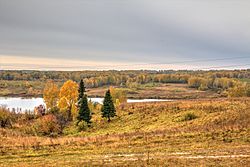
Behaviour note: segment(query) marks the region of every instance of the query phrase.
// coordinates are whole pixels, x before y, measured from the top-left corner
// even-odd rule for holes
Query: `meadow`
[[[122,108],[117,111],[117,116],[109,123],[101,118],[99,113],[95,112],[93,116],[93,123],[92,127],[84,131],[76,132],[74,128],[66,128],[61,136],[51,137],[25,134],[17,128],[0,128],[0,136],[1,140],[0,147],[0,162],[1,166],[104,166],[209,166],[247,166],[250,162],[250,98],[216,98],[218,99],[186,100],[168,102],[127,104]]]
[[[0,72],[0,96],[37,97],[43,97],[47,107],[44,113],[13,113],[4,108],[0,108],[0,166],[140,166],[247,166],[250,162],[250,88],[249,81],[250,75],[249,70],[187,71],[90,71],[76,71],[72,72],[62,71],[7,71]],[[83,106],[83,97],[103,97],[108,88],[111,92],[109,105],[115,105],[117,115],[109,121],[103,116],[102,107],[106,106],[86,101]],[[127,98],[140,99],[171,99],[174,101],[135,103],[126,103]],[[89,107],[90,122],[79,120],[80,111],[86,112]],[[85,107],[83,111],[81,107]]]

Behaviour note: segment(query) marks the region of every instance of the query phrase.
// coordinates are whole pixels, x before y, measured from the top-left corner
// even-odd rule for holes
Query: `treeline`
[[[223,87],[228,84],[219,84],[228,78],[235,79],[243,79],[245,78],[250,79],[250,69],[247,70],[230,70],[208,71],[195,71],[183,70],[179,71],[167,70],[155,71],[147,70],[143,70],[111,71],[24,71],[7,71],[9,70],[0,71],[0,80],[19,81],[44,81],[51,80],[59,82],[64,82],[68,80],[78,81],[83,79],[85,84],[87,88],[91,88],[104,86],[111,85],[117,86],[132,87],[137,84],[156,83],[191,83],[190,86],[193,87],[201,87],[202,89],[219,87]],[[196,79],[193,78],[196,77]]]
[[[188,83],[189,87],[194,88],[196,88],[202,90],[212,89],[217,90],[219,89],[224,90],[232,87],[238,83],[239,81],[229,78],[208,78],[196,77],[192,77],[188,79]]]
[[[223,91],[230,97],[241,97],[245,96],[250,97],[250,83],[244,82],[242,82],[238,80],[230,78],[208,78],[196,77],[192,77],[188,79],[188,83],[189,87],[194,88],[201,90],[206,90],[210,89],[218,91]]]

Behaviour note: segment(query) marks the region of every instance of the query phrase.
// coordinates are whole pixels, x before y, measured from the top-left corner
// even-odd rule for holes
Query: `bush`
[[[10,127],[13,125],[11,124],[13,117],[12,119],[12,115],[7,109],[3,108],[0,108],[0,127],[4,128],[6,127]]]
[[[47,113],[51,114],[55,114],[54,115],[59,113],[60,112],[58,107],[54,107],[49,110],[47,110]]]
[[[88,128],[88,124],[84,121],[81,121],[77,123],[77,128],[79,132],[82,131],[86,130]]]
[[[35,117],[34,113],[29,112],[25,112],[24,114],[21,113],[19,118],[18,121],[20,123],[25,123],[29,121],[34,119],[36,116]]]
[[[64,127],[68,126],[69,122],[70,123],[65,116],[64,113],[60,112],[55,113],[53,114],[56,118],[59,126],[60,126],[61,129],[66,128]]]
[[[51,115],[46,115],[37,119],[34,126],[35,128],[35,130],[38,134],[43,135],[48,135],[53,136],[58,134],[62,132],[62,130],[59,124],[57,119],[55,115],[49,114]]]
[[[182,120],[183,121],[187,121],[192,120],[197,118],[197,116],[193,113],[188,113],[186,114],[185,114]]]
[[[234,86],[235,87],[229,89],[228,92],[228,96],[231,97],[242,97],[247,96],[245,97],[250,97],[250,84],[244,83],[242,83],[238,82],[238,84]]]
[[[201,85],[201,84],[205,82],[205,79],[200,77],[192,77],[188,79],[188,84],[190,88],[197,88],[198,89]]]

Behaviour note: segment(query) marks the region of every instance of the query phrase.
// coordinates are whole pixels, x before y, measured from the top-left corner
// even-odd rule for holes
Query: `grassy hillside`
[[[87,131],[76,133],[74,132],[74,128],[69,128],[65,130],[65,136],[55,138],[32,136],[25,135],[20,132],[13,129],[0,129],[0,166],[56,166],[64,165],[73,166],[137,166],[193,166],[198,164],[202,166],[247,166],[250,162],[250,98],[234,99],[202,100],[151,103],[129,104],[118,111],[118,117],[113,120],[109,123],[101,119],[99,113],[94,113],[93,118],[94,126]]]

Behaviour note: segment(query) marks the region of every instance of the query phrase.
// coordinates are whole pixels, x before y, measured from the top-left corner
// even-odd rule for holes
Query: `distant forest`
[[[150,70],[133,70],[117,71],[113,70],[107,71],[44,71],[22,70],[0,70],[0,80],[15,81],[38,81],[45,82],[49,80],[52,80],[56,82],[64,82],[68,80],[79,81],[83,79],[87,88],[92,88],[111,85],[115,86],[128,87],[133,87],[138,84],[157,83],[188,83],[190,87],[202,89],[226,89],[233,86],[236,81],[244,81],[249,82],[250,78],[250,69],[245,70],[221,70],[203,71],[199,71],[179,70],[181,71],[167,70],[156,71]]]

